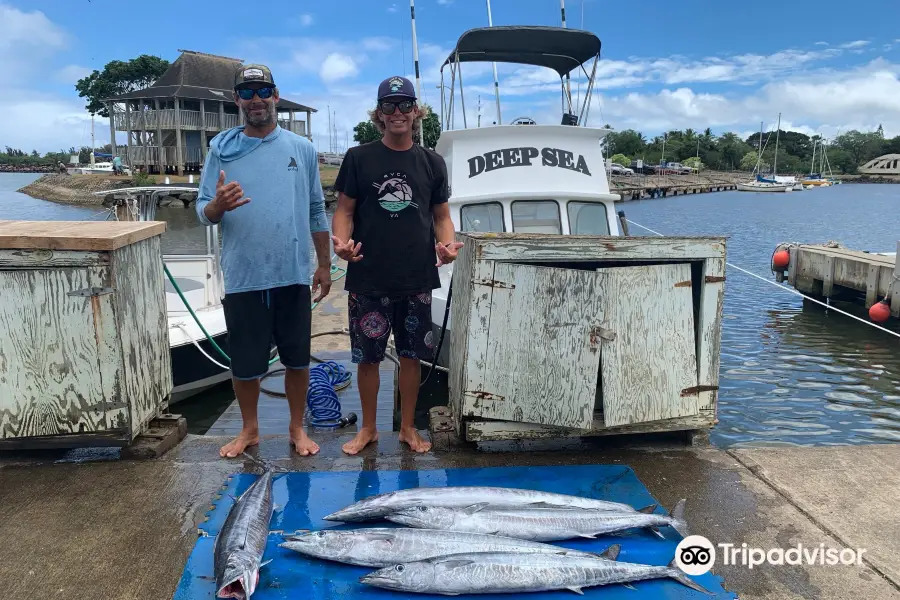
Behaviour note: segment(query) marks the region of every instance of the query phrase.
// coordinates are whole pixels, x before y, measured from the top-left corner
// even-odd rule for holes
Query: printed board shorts
[[[377,363],[383,361],[389,336],[393,330],[396,348],[400,357],[432,361],[435,342],[432,330],[431,309],[432,292],[426,292],[421,294],[396,296],[372,296],[350,293],[348,300],[350,333],[353,363]]]
[[[249,380],[261,378],[268,372],[271,346],[273,340],[277,347],[281,363],[287,368],[296,369],[308,368],[310,363],[311,310],[310,286],[297,284],[259,291],[241,292],[225,295],[223,302],[230,351],[232,376],[240,380]]]

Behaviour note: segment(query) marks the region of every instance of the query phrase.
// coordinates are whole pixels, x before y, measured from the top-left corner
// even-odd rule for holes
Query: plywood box
[[[0,221],[0,447],[62,447],[127,445],[165,408],[172,386],[172,376],[160,236],[166,230],[163,222],[44,222]]]
[[[709,237],[661,237],[657,238],[496,233],[458,233],[464,245],[454,266],[451,311],[450,403],[459,436],[471,441],[658,431],[710,429],[716,422],[720,338],[724,295],[725,239]]]

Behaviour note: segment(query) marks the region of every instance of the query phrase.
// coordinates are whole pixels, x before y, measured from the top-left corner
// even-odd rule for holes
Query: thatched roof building
[[[242,124],[242,116],[232,96],[235,71],[243,64],[243,60],[180,49],[181,54],[163,75],[150,87],[105,99],[109,108],[113,154],[122,157],[124,163],[136,168],[144,165],[146,172],[166,173],[171,172],[198,171],[205,159],[209,140],[219,132]],[[315,109],[281,97],[278,106],[279,126],[311,139],[310,122]],[[116,131],[128,133],[125,148],[116,147],[115,137]],[[306,113],[306,120],[298,119],[299,113]]]

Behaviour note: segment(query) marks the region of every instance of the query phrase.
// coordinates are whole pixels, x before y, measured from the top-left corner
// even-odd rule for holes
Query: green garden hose
[[[164,271],[183,303],[207,339],[213,347],[226,361],[230,363],[230,358],[213,339],[204,327],[188,302],[174,278],[164,263]],[[335,265],[331,265],[332,282],[339,280],[346,275],[346,270]],[[277,353],[267,364],[271,365],[278,361]],[[311,310],[317,307],[318,302],[314,302],[311,307]],[[334,277],[337,272],[341,273]]]

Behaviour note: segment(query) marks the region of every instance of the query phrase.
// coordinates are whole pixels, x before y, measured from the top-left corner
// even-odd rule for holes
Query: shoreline
[[[136,186],[133,176],[117,176],[102,174],[71,174],[48,173],[16,191],[37,199],[74,205],[101,206],[106,196],[93,195],[96,192],[106,191],[113,192],[118,189]],[[330,204],[336,201],[336,194],[333,188],[338,169],[332,166],[320,165],[320,176],[326,204]],[[184,184],[189,182],[189,176],[163,175],[150,176],[156,183],[148,183],[144,185],[161,185],[168,177],[170,184]],[[193,174],[194,184],[199,184],[199,174]]]

